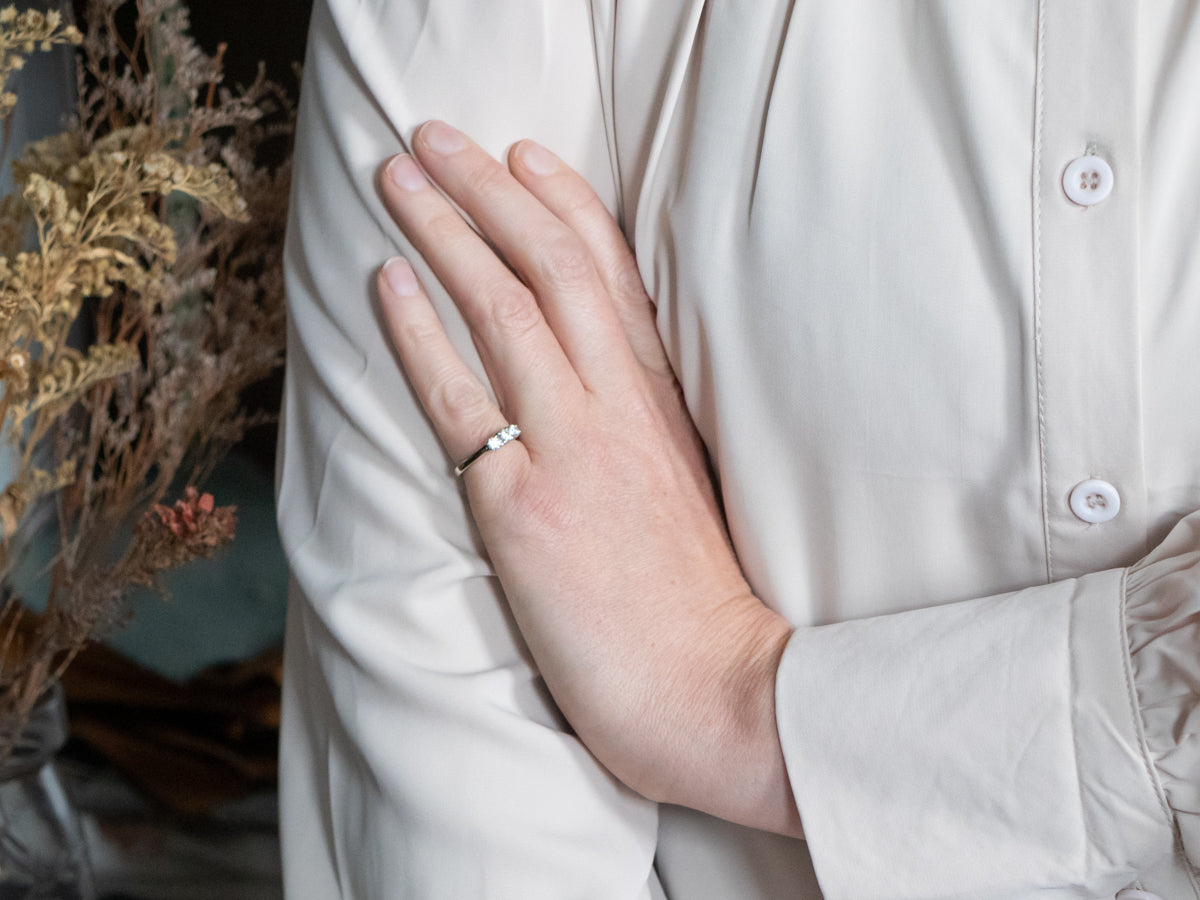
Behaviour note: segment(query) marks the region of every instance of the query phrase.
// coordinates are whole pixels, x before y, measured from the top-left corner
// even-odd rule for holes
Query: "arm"
[[[403,259],[388,264],[379,283],[386,317],[406,371],[452,458],[461,460],[509,421],[521,425],[522,441],[495,459],[487,455],[464,473],[473,512],[523,634],[565,715],[592,750],[620,779],[653,799],[691,806],[742,824],[799,835],[775,730],[771,683],[790,627],[754,597],[737,564],[719,513],[702,449],[655,331],[653,311],[622,235],[588,186],[540,147],[523,141],[511,155],[522,186],[480,148],[443,123],[428,123],[416,135],[413,149],[429,172],[499,248],[521,279],[500,262],[406,155],[394,159],[385,170],[384,197],[405,232],[459,302],[484,357],[500,408],[459,358]],[[711,688],[719,704],[689,703],[686,695],[697,683]],[[629,632],[642,635],[640,643],[623,644]]]
[[[560,706],[601,761],[641,792],[761,827],[794,828],[766,798],[788,785],[773,763],[774,738],[761,728],[778,669],[779,731],[828,895],[853,897],[1016,896],[1035,891],[1064,897],[1113,892],[1142,878],[1169,897],[1196,891],[1176,843],[1177,821],[1146,744],[1131,668],[1126,605],[1172,592],[1194,620],[1198,597],[1195,522],[1185,522],[1160,550],[1138,565],[1004,596],[799,632],[779,665],[785,627],[763,609],[740,578],[690,446],[674,389],[655,382],[662,369],[644,339],[648,326],[626,311],[649,307],[620,288],[633,282],[615,236],[603,237],[585,188],[559,165],[532,165],[534,148],[521,144],[509,159],[515,181],[470,143],[434,125],[420,132],[414,149],[430,175],[471,215],[520,277],[519,282],[465,226],[406,158],[392,162],[388,205],[441,275],[460,274],[451,290],[489,358],[498,409],[439,337],[440,327],[403,262],[389,263],[380,289],[393,339],[447,449],[456,459],[511,418],[527,429],[523,446],[486,458],[466,475],[471,502],[517,618]],[[1165,589],[1157,566],[1181,573]],[[1185,631],[1174,639],[1185,654],[1195,644]],[[756,727],[730,726],[740,709]]]
[[[1200,512],[1181,521],[1164,543],[1137,564],[995,597],[798,631],[783,658],[778,679],[779,725],[794,787],[827,895],[868,898],[995,896],[1108,897],[1136,881],[1163,898],[1199,896],[1193,870],[1197,859],[1195,787],[1199,757],[1193,724],[1200,708],[1195,679],[1200,668]]]
[[[489,896],[634,898],[654,896],[655,807],[604,772],[566,727],[527,656],[442,453],[378,328],[377,312],[363,302],[380,259],[411,250],[377,200],[378,161],[404,143],[418,120],[437,113],[469,121],[495,151],[525,132],[553,138],[596,183],[612,182],[598,100],[588,93],[596,83],[586,3],[529,3],[515,16],[510,3],[442,2],[317,3],[306,71],[287,258],[291,334],[279,473],[279,521],[293,576],[283,734],[283,841],[289,898],[460,898]],[[451,335],[462,355],[478,368],[465,328]]]

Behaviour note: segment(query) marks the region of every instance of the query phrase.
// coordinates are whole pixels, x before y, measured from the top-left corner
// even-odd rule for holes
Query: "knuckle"
[[[464,372],[455,372],[444,377],[433,385],[430,392],[430,403],[437,415],[453,422],[463,422],[473,420],[488,406],[488,397],[481,384],[472,376]]]
[[[581,182],[573,187],[564,198],[565,213],[569,220],[587,221],[601,216],[608,217],[608,211],[594,191],[585,183]]]
[[[394,332],[401,347],[418,348],[428,345],[439,338],[441,333],[440,324],[428,317],[403,318],[393,325]]]
[[[493,160],[489,159],[471,166],[462,176],[462,186],[464,194],[471,195],[490,196],[502,189],[506,181],[511,178],[509,172]]]
[[[557,286],[577,286],[588,283],[594,276],[595,271],[593,259],[583,243],[572,235],[564,235],[555,238],[546,244],[540,252],[540,257],[542,273],[549,282]]]
[[[421,226],[420,231],[426,243],[430,246],[444,246],[460,243],[466,231],[467,227],[461,217],[451,209],[444,209],[431,214]]]
[[[541,320],[541,313],[533,294],[522,285],[515,283],[496,288],[490,294],[488,305],[494,325],[505,334],[516,336],[526,333],[538,326]]]
[[[611,278],[613,289],[621,301],[630,306],[649,305],[649,299],[640,273],[630,257],[625,256],[618,260]]]

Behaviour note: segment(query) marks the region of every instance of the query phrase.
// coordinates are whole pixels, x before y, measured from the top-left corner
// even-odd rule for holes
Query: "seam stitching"
[[[1044,115],[1045,41],[1046,13],[1045,0],[1039,0],[1037,15],[1037,55],[1035,81],[1035,111],[1032,186],[1033,216],[1033,319],[1038,441],[1043,534],[1047,582],[1054,582],[1053,552],[1051,540],[1046,427],[1046,409],[1044,383],[1044,362],[1042,324],[1042,269],[1041,258],[1042,236],[1041,170]]]

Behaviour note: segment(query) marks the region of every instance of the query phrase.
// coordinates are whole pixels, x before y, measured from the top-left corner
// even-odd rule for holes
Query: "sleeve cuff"
[[[887,900],[977,897],[1110,897],[1151,870],[1174,869],[1174,828],[1144,749],[1132,685],[1123,613],[1124,570],[1113,570],[1004,595],[823,627],[798,629],[784,654],[777,680],[777,718],[789,775],[825,897]],[[1196,896],[1194,889],[1163,896]]]
[[[1180,831],[1182,845],[1193,870],[1200,869],[1200,514],[1194,514],[1181,521],[1156,551],[1130,569],[1126,589],[1127,623],[1133,675],[1148,751]]]

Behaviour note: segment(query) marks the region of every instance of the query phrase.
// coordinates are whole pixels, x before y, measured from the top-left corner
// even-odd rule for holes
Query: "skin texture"
[[[464,475],[469,503],[518,625],[557,703],[587,748],[623,782],[651,799],[685,805],[746,825],[801,836],[801,828],[785,770],[775,722],[774,680],[791,627],[755,597],[739,568],[716,500],[704,452],[655,329],[654,312],[622,233],[589,185],[548,151],[527,140],[512,147],[506,168],[457,131],[434,121],[417,129],[413,154],[390,159],[379,182],[391,215],[445,287],[470,327],[497,401],[460,360],[406,260],[392,259],[381,269],[378,286],[384,321],[406,373],[452,461],[462,460],[510,421],[521,425],[522,439],[481,457]],[[464,209],[495,250],[462,219],[446,197]]]

